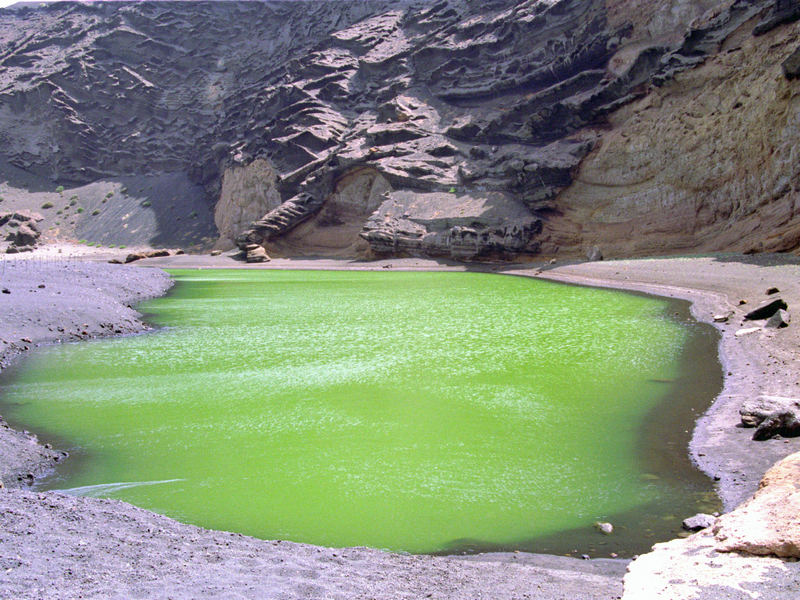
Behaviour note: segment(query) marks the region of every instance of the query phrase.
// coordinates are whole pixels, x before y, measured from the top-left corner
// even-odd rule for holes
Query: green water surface
[[[170,295],[140,307],[160,329],[153,334],[49,347],[36,353],[3,379],[2,393],[6,416],[71,451],[72,457],[46,486],[86,494],[119,498],[187,522],[259,536],[334,546],[361,545],[416,553],[487,549],[537,549],[536,540],[549,540],[547,549],[566,550],[555,541],[575,530],[590,536],[595,520],[613,520],[622,533],[671,514],[681,519],[710,489],[678,474],[658,473],[646,454],[659,455],[658,440],[641,441],[648,419],[687,382],[683,352],[697,325],[675,317],[668,301],[610,291],[565,286],[522,278],[474,273],[441,273],[181,270],[172,272],[178,283]]]

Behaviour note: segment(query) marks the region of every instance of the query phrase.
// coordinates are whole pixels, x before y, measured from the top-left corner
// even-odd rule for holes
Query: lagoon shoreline
[[[502,598],[616,598],[622,596],[622,580],[628,561],[602,559],[586,561],[546,555],[508,554],[477,555],[465,558],[396,555],[363,548],[342,550],[263,540],[186,525],[118,501],[68,497],[61,494],[20,489],[53,467],[55,450],[36,444],[34,437],[0,427],[0,472],[6,487],[0,494],[0,596],[57,598],[80,595],[124,598],[135,592],[146,597],[218,597],[355,598],[481,597]],[[800,395],[796,374],[800,372],[797,326],[736,337],[743,312],[765,298],[766,287],[778,287],[791,310],[800,300],[800,261],[790,256],[720,256],[716,257],[652,259],[536,266],[447,264],[423,259],[392,259],[370,262],[324,259],[278,259],[255,268],[280,269],[459,270],[482,271],[543,278],[566,283],[632,290],[691,301],[694,318],[711,323],[715,314],[732,312],[728,323],[714,324],[720,331],[720,358],[726,374],[723,392],[697,423],[690,447],[691,459],[718,483],[718,490],[727,512],[755,491],[764,472],[777,460],[800,449],[800,439],[752,442],[751,431],[737,427],[739,404],[752,394]],[[161,270],[55,258],[49,261],[28,258],[6,262],[1,285],[12,293],[1,295],[0,350],[2,365],[38,344],[131,333],[147,328],[128,305],[165,293],[172,284]],[[234,268],[242,265],[228,258],[188,255],[140,261],[141,266],[183,268]],[[86,304],[87,293],[99,293],[104,301]],[[24,461],[7,449],[23,448]]]

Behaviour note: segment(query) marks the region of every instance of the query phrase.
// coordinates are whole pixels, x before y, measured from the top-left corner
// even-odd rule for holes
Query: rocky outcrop
[[[672,600],[676,598],[787,598],[795,596],[800,583],[800,564],[795,560],[800,554],[800,494],[796,484],[800,477],[800,454],[792,454],[767,471],[754,497],[732,512],[718,518],[712,527],[685,539],[678,539],[654,546],[653,551],[636,558],[629,566],[624,581],[624,600]]]
[[[712,529],[718,550],[722,552],[737,552],[758,555],[770,555],[786,558],[800,558],[800,489],[797,484],[800,480],[800,454],[793,454],[779,462],[766,473],[755,495],[734,511],[720,517]]]
[[[0,212],[0,238],[8,243],[5,251],[9,254],[30,251],[38,244],[41,234],[41,232],[36,224],[44,218],[39,214],[28,211],[17,211],[13,212]]]
[[[303,193],[256,223],[239,244],[275,240],[313,216],[330,197],[331,181],[350,168],[367,165],[379,171],[396,191],[416,195],[415,209],[424,204],[447,219],[459,219],[452,198],[468,207],[487,193],[504,194],[509,212],[485,222],[455,223],[445,227],[407,209],[407,197],[384,206],[368,218],[361,235],[375,254],[447,256],[464,260],[486,257],[512,258],[541,249],[540,228],[563,210],[555,197],[572,183],[575,169],[603,136],[601,127],[612,112],[646,94],[648,83],[666,84],[679,73],[703,62],[731,33],[772,5],[734,3],[706,15],[705,21],[688,24],[716,3],[683,3],[669,24],[663,23],[662,10],[635,24],[612,12],[608,2],[563,2],[481,3],[442,2],[420,10],[390,11],[337,32],[291,69],[271,94],[278,109],[266,150],[293,188],[302,187]],[[303,115],[301,128],[281,119],[291,111]],[[264,151],[264,145],[251,143],[242,149],[253,156]]]
[[[753,440],[767,440],[777,435],[788,436],[800,435],[800,399],[787,397],[768,395],[761,395],[744,402],[740,410],[741,422],[744,427],[755,427],[756,429],[753,435]]]
[[[706,529],[686,539],[679,539],[655,545],[652,551],[637,558],[630,564],[624,579],[624,592],[621,600],[673,600],[682,599],[715,600],[722,598],[733,600],[776,599],[792,598],[800,585],[800,563],[772,556],[757,556],[735,553],[722,553],[717,550],[715,540],[710,530]]]
[[[381,205],[386,199],[392,188],[387,179],[377,170],[369,167],[351,169],[334,184],[333,193],[300,224],[292,228],[291,232],[281,232],[276,237],[269,237],[269,246],[284,255],[294,255],[312,253],[325,256],[363,256],[369,252],[369,246],[360,236],[363,224]],[[260,243],[267,243],[267,234],[259,236]]]
[[[430,254],[463,259],[523,256],[537,251],[583,256],[596,245],[608,256],[691,249],[791,250],[800,244],[797,210],[796,83],[774,73],[790,60],[796,38],[795,5],[784,0],[565,0],[400,2],[347,0],[334,3],[64,3],[0,13],[0,141],[9,163],[48,180],[83,183],[119,176],[182,173],[205,189],[220,234],[218,249],[257,243],[277,253]],[[385,191],[418,195],[417,206],[441,202],[441,218],[398,214],[377,202],[371,211],[327,208],[340,199],[343,182],[378,174]],[[452,198],[463,200],[467,211],[493,194],[508,212],[461,223]]]
[[[366,223],[360,235],[369,243],[373,252],[378,255],[413,255],[444,256],[459,260],[471,260],[484,257],[506,258],[525,253],[534,254],[539,252],[535,237],[541,230],[541,222],[530,210],[516,202],[508,195],[498,192],[463,194],[443,192],[419,193],[399,191],[391,193]]]
[[[276,187],[278,176],[267,160],[258,159],[245,166],[232,166],[223,173],[219,198],[215,207],[215,222],[220,235],[216,249],[228,250],[234,247],[236,238],[249,228],[252,222],[258,219],[281,204],[281,199]]]

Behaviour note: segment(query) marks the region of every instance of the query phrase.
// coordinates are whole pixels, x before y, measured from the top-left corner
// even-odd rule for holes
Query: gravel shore
[[[170,279],[163,271],[155,269],[122,269],[110,264],[45,255],[16,260],[0,259],[0,369],[6,368],[10,362],[29,350],[43,344],[72,342],[104,336],[131,334],[147,329],[132,306],[146,299],[162,295],[173,285]],[[0,419],[0,479],[7,488],[33,483],[34,478],[43,475],[64,458],[64,454],[36,443],[35,435],[13,431]]]
[[[483,555],[467,558],[396,555],[363,548],[341,550],[253,538],[186,525],[121,502],[30,491],[26,484],[64,458],[58,451],[37,445],[33,437],[0,427],[0,472],[6,485],[0,492],[0,597],[27,598],[101,597],[106,598],[475,598],[608,599],[620,597],[627,561],[577,559],[520,553]],[[692,456],[707,473],[719,478],[721,496],[728,510],[752,493],[765,470],[778,458],[800,449],[800,439],[752,442],[749,431],[736,427],[741,399],[756,392],[800,396],[797,378],[800,371],[797,326],[736,337],[744,310],[738,300],[748,300],[747,309],[765,298],[766,287],[778,287],[791,310],[800,302],[800,268],[792,257],[731,257],[622,261],[536,267],[482,266],[485,270],[585,284],[625,288],[692,300],[694,316],[707,322],[720,312],[733,312],[728,324],[717,324],[721,332],[720,356],[726,371],[725,390],[697,425],[691,448]],[[0,295],[0,354],[4,367],[10,359],[39,344],[142,331],[145,327],[129,305],[165,292],[171,283],[163,271],[74,260],[38,260],[0,261],[0,287],[11,291]],[[444,269],[465,270],[469,267],[412,259],[373,262],[276,260],[262,268]],[[145,265],[195,268],[237,266],[229,258],[180,256],[142,261]]]

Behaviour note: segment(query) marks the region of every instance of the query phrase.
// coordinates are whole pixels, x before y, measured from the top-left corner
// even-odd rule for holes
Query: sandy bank
[[[396,555],[368,549],[339,550],[259,540],[234,534],[205,531],[119,502],[7,489],[0,493],[0,597],[129,597],[134,593],[142,597],[421,598],[617,598],[622,592],[623,561],[587,561],[527,554],[487,555],[464,559]],[[728,509],[752,492],[760,476],[776,459],[800,448],[800,439],[751,442],[750,431],[737,428],[739,402],[750,393],[800,395],[796,327],[735,337],[743,312],[738,300],[747,299],[749,308],[765,297],[766,287],[778,287],[791,309],[800,302],[800,267],[783,257],[735,257],[606,262],[549,267],[545,270],[508,266],[481,266],[480,270],[631,289],[692,300],[695,317],[708,322],[715,313],[733,311],[734,318],[719,327],[722,335],[720,350],[727,375],[724,392],[698,424],[692,443],[692,454],[704,470],[720,478],[720,492]],[[85,312],[75,317],[73,309],[91,312],[102,334],[126,324],[132,330],[142,327],[125,305],[167,288],[160,270],[78,263],[68,269],[37,270],[33,267],[15,281],[31,297],[42,292],[38,280],[56,295],[32,314],[22,313],[0,322],[0,338],[8,330],[33,342],[56,341],[50,326],[67,328],[63,323],[94,326]],[[368,263],[328,260],[276,260],[259,268],[476,270],[462,265],[449,265],[421,259],[395,259]],[[227,257],[180,256],[142,261],[144,265],[193,268],[238,266]],[[86,288],[70,288],[82,277],[97,282],[111,304],[85,302]],[[52,324],[38,331],[39,322],[68,297],[77,300],[72,309],[52,313]],[[18,311],[13,291],[0,301]],[[129,296],[136,290],[149,290],[139,297]],[[0,440],[13,434],[0,430]],[[41,330],[42,339],[30,337]],[[26,306],[20,291],[17,300]]]
[[[677,258],[615,261],[557,266],[543,271],[540,276],[548,279],[578,284],[619,288],[690,300],[695,318],[715,325],[721,334],[719,353],[725,376],[723,392],[697,424],[690,447],[692,459],[710,476],[719,479],[718,491],[727,512],[754,493],[762,476],[777,460],[800,449],[800,438],[751,441],[752,429],[740,428],[739,408],[744,400],[761,394],[800,397],[800,328],[796,323],[785,329],[765,329],[737,337],[736,332],[759,323],[742,321],[744,314],[768,298],[767,289],[776,286],[781,292],[769,298],[782,297],[796,314],[800,304],[800,259],[782,255],[731,255],[705,258]],[[727,323],[713,323],[713,315],[732,314]]]

